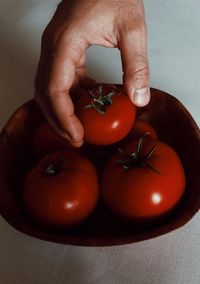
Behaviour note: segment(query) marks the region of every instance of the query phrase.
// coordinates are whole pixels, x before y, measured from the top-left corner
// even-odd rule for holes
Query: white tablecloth
[[[173,232],[154,239],[133,244],[114,247],[79,247],[52,243],[32,238],[19,232],[6,223],[4,219],[0,217],[0,284],[44,284],[48,283],[65,284],[123,283],[144,284],[200,284],[200,214],[197,215],[185,226]],[[190,0],[146,0],[145,5],[149,34],[148,39],[151,74],[151,85],[166,91],[176,96],[188,109],[196,121],[200,125],[200,25],[200,1]],[[57,0],[0,0],[0,127],[2,127],[7,119],[19,105],[33,96],[33,80],[38,60],[41,34],[57,5]],[[100,81],[111,82],[121,82],[121,66],[119,54],[117,50],[93,47],[88,50],[88,59],[87,64],[89,74]]]

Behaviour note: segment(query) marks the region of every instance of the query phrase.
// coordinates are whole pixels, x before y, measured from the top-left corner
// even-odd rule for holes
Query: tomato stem
[[[45,173],[49,176],[55,176],[57,173],[57,169],[55,165],[56,164],[51,163],[53,164],[49,164],[46,168]]]
[[[57,161],[49,162],[48,161],[45,165],[45,171],[44,171],[46,175],[50,176],[54,176],[58,174],[60,171],[61,170],[64,159],[64,157],[62,154]]]
[[[117,150],[123,155],[124,159],[120,160],[116,160],[116,162],[122,165],[124,169],[129,170],[135,168],[142,167],[147,168],[159,174],[161,174],[161,172],[156,169],[149,164],[148,161],[151,157],[155,149],[156,145],[156,144],[152,147],[150,151],[144,156],[141,155],[142,151],[143,144],[144,142],[144,138],[150,133],[146,132],[139,140],[137,145],[136,152],[130,153],[131,154],[124,152],[121,148]]]
[[[97,92],[96,89],[92,91],[90,90],[88,91],[90,95],[91,95],[93,99],[92,103],[85,106],[84,108],[92,108],[96,110],[100,115],[105,115],[106,111],[106,106],[112,105],[112,96],[116,95],[115,94],[115,91],[112,91],[108,94],[107,95],[104,93],[102,85],[100,85],[97,90]],[[95,94],[95,92],[96,90],[97,95],[95,95]]]

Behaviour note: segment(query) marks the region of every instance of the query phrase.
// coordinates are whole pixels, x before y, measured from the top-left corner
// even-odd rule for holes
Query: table
[[[55,284],[102,284],[129,284],[196,284],[200,283],[200,214],[198,213],[190,222],[183,227],[175,231],[157,238],[133,244],[114,247],[79,247],[52,243],[36,239],[19,232],[6,223],[0,216],[0,284]],[[148,44],[151,75],[151,85],[174,95],[185,105],[196,121],[200,126],[200,87],[199,83],[200,65],[200,19],[199,15],[200,7],[200,1],[190,0],[164,0],[145,0],[146,13],[148,28]],[[1,128],[8,118],[18,106],[33,96],[33,80],[36,70],[40,48],[40,40],[42,32],[52,15],[57,5],[58,0],[1,0],[0,5],[0,121]],[[121,83],[121,64],[118,50],[108,49],[94,46],[87,51],[87,63],[88,73],[100,81]]]

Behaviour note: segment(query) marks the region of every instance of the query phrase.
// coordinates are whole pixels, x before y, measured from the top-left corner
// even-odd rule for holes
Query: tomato
[[[85,134],[84,140],[92,144],[101,145],[105,145],[112,144],[124,138],[128,133],[132,127],[134,123],[135,119],[136,109],[126,94],[113,85],[99,85],[99,87],[88,92],[88,95],[82,96],[76,106],[76,112],[82,123],[84,128]]]
[[[133,141],[125,145],[121,151],[114,154],[105,168],[102,179],[102,198],[107,207],[115,214],[130,221],[140,224],[161,219],[168,215],[180,200],[184,192],[185,184],[185,176],[183,167],[179,158],[174,150],[169,146],[159,141],[155,141],[151,139],[147,139],[144,137],[138,141]]]
[[[97,173],[95,167],[86,159],[77,154],[68,152],[64,150],[60,150],[43,157],[38,163],[27,175],[24,182],[23,198],[25,206],[30,215],[40,224],[46,227],[58,229],[67,229],[76,226],[82,222],[91,214],[95,207],[97,202],[99,193]]]
[[[65,139],[55,132],[55,131],[51,125],[46,121],[40,125],[36,131],[35,136],[34,134],[33,145],[34,151],[37,157],[40,158],[46,155],[47,154],[63,148],[63,149],[67,149],[75,151],[78,151],[78,149],[73,147],[69,142],[67,139]]]
[[[158,138],[158,136],[155,130],[152,125],[145,121],[140,119],[136,119],[134,124],[133,127],[129,133],[127,137],[127,139],[138,139],[144,135],[146,133],[148,133],[148,137],[152,139],[157,140]]]

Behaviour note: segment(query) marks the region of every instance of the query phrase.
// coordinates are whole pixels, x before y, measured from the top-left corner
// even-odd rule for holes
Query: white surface
[[[50,243],[32,238],[17,231],[0,218],[0,284],[39,284],[54,283],[59,284],[66,283],[73,284],[86,283],[119,284],[123,283],[144,284],[200,284],[200,214],[197,214],[187,225],[169,234],[150,240],[134,244],[115,247],[96,248],[78,247]],[[149,34],[149,54],[151,70],[151,85],[164,90],[176,96],[186,107],[200,126],[200,87],[199,83],[200,65],[200,1],[190,0],[146,0],[145,4]],[[23,102],[33,96],[33,81],[38,59],[41,33],[53,13],[57,4],[57,0],[0,0],[0,7],[0,128],[13,111]],[[121,82],[121,66],[119,54],[116,50],[94,47],[88,50],[88,66],[89,74],[94,76],[97,80],[111,82]]]

